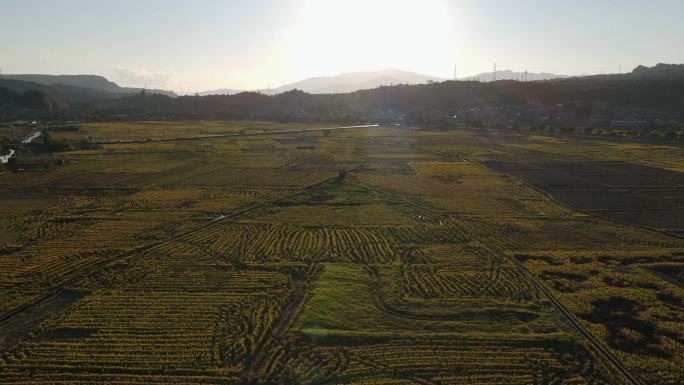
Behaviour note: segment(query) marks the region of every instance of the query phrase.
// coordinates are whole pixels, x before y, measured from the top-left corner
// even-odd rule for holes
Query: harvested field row
[[[295,379],[297,383],[308,384],[336,379],[335,383],[374,384],[402,384],[403,382],[386,378],[404,378],[409,383],[438,381],[445,384],[496,384],[552,382],[566,383],[599,381],[603,383],[611,378],[601,366],[597,366],[592,360],[591,354],[582,347],[568,342],[557,343],[555,348],[544,341],[512,341],[479,339],[454,341],[432,341],[398,340],[388,343],[379,343],[367,345],[330,347],[311,345],[294,342],[281,348],[273,354],[274,360],[268,365],[266,374],[275,380],[284,378]]]

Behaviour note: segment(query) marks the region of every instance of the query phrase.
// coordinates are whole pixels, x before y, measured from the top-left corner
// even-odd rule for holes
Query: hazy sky
[[[491,70],[493,61],[501,69],[572,74],[626,71],[639,64],[653,65],[659,62],[684,62],[684,1],[680,0],[368,0],[0,0],[0,67],[6,73],[95,74],[103,75],[123,85],[173,89],[184,92],[221,88],[254,89],[280,85],[308,77],[363,70],[397,68],[442,77],[453,77],[453,67],[457,64],[459,77]]]

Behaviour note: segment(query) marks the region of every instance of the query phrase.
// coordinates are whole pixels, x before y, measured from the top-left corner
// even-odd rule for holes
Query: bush
[[[651,130],[646,136],[646,138],[653,140],[660,140],[664,138],[665,136],[661,131],[657,130]]]
[[[347,170],[345,169],[341,169],[338,174],[337,181],[339,182],[343,182],[346,180],[347,174]]]
[[[67,140],[63,139],[58,140],[54,138],[46,132],[40,137],[40,142],[37,146],[38,151],[43,152],[56,152],[73,150],[74,148],[73,144],[69,143]]]
[[[666,140],[676,140],[678,135],[677,134],[677,133],[673,131],[668,131],[664,136]]]

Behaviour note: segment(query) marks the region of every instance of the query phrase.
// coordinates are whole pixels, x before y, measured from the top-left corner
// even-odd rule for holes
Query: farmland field
[[[20,148],[16,163],[0,170],[0,384],[683,384],[684,375],[684,152],[681,147],[463,130],[442,131],[397,127],[340,128],[321,132],[320,126],[270,123],[197,122],[88,123],[76,131],[51,134],[76,146],[68,151],[46,153]]]

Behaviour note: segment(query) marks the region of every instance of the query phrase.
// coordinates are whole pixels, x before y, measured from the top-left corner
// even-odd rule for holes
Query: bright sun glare
[[[302,0],[295,25],[284,37],[283,46],[293,56],[291,62],[294,70],[303,73],[335,73],[347,71],[396,67],[406,69],[444,73],[453,63],[452,21],[449,17],[447,2],[443,0]]]

